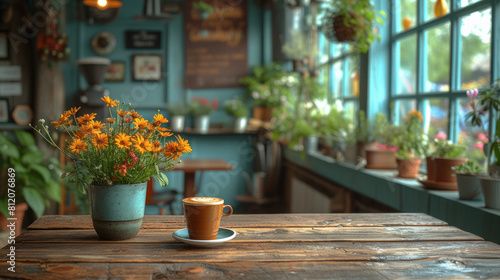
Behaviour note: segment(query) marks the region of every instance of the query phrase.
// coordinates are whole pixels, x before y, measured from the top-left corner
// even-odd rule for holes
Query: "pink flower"
[[[475,147],[480,150],[482,151],[484,147],[484,143],[482,142],[478,142],[474,144],[474,148]]]
[[[477,135],[477,139],[483,142],[484,143],[488,143],[489,140],[485,134],[481,133],[480,133]]]
[[[441,131],[439,131],[434,137],[435,139],[439,139],[446,140],[447,138],[447,134]]]
[[[466,93],[470,100],[474,100],[478,95],[478,91],[476,87],[475,89],[470,89],[466,91]]]

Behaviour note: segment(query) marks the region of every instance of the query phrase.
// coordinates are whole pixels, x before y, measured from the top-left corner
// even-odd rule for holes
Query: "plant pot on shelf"
[[[260,106],[255,106],[257,107],[253,107],[253,118],[261,120],[266,122],[271,120],[273,112],[273,109],[268,107]]]
[[[397,158],[396,160],[397,164],[398,174],[397,176],[401,178],[409,178],[413,179],[417,177],[418,177],[418,173],[421,162],[421,159],[417,158],[409,159],[403,159]]]
[[[375,148],[366,149],[366,159],[367,163],[365,168],[372,169],[397,169],[396,158],[396,152],[391,150],[386,150]]]
[[[247,124],[248,122],[248,118],[246,117],[239,117],[235,119],[234,124],[234,131],[237,133],[242,133],[246,131]]]
[[[366,159],[366,149],[372,149],[376,147],[376,143],[374,142],[358,142],[356,143],[357,151],[356,153],[358,157],[360,157]]]
[[[308,154],[312,154],[316,152],[318,148],[318,137],[316,136],[309,136],[303,138],[303,145],[304,151]]]
[[[357,152],[357,145],[353,143],[346,143],[345,148],[344,154],[344,158],[346,162],[356,163],[358,157]]]
[[[452,158],[436,157],[434,160],[434,181],[439,182],[456,183],[455,171],[453,168],[467,161],[467,158]]]
[[[176,116],[172,116],[170,119],[171,130],[175,132],[181,132],[184,130],[185,116],[181,115],[174,115]]]
[[[426,162],[427,176],[427,180],[430,181],[434,181],[435,179],[435,175],[434,165],[435,167],[434,157],[426,157]]]
[[[89,199],[91,216],[94,228],[97,233],[102,239],[109,240],[125,240],[135,237],[141,228],[144,215],[147,185],[147,182],[137,184],[116,185],[106,186],[102,186],[90,185],[89,192]]]
[[[0,214],[0,229],[3,230],[9,231],[11,230],[8,226],[11,222],[15,222],[15,236],[21,235],[20,234],[22,229],[23,221],[25,214],[25,213],[28,209],[28,207],[27,203],[23,202],[15,205],[14,216],[8,217],[10,218],[14,218],[13,220],[9,220],[2,214]]]
[[[500,210],[500,178],[491,177],[487,177],[486,176],[480,178],[481,182],[481,186],[484,198],[486,208],[496,209]]]
[[[470,200],[478,196],[482,191],[481,186],[481,182],[480,177],[474,175],[468,174],[456,174],[457,183],[459,195],[459,199],[466,200]]]
[[[210,125],[210,115],[202,115],[200,116],[195,116],[194,121],[194,130],[198,132],[204,134],[208,133]]]

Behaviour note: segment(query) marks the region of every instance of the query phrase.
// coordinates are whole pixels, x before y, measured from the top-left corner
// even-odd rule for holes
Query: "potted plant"
[[[314,59],[318,52],[318,48],[312,41],[312,37],[308,34],[302,30],[298,29],[292,29],[290,33],[291,40],[282,46],[282,52],[289,58],[293,61],[293,71],[302,71],[303,65],[307,64]]]
[[[166,109],[169,115],[170,119],[171,130],[175,132],[180,132],[184,130],[185,116],[190,113],[189,112],[189,106],[184,103],[179,103],[175,104],[167,104],[167,105]]]
[[[382,17],[386,16],[385,12],[381,11],[377,12],[369,0],[330,0],[328,3],[322,25],[323,31],[328,39],[335,42],[352,42],[355,51],[366,53],[374,39],[380,40],[380,36],[376,31],[374,26],[378,23],[382,25],[384,22]]]
[[[153,123],[146,120],[128,105],[106,97],[102,98],[109,109],[109,115],[105,123],[97,120],[95,113],[76,116],[80,108],[73,108],[63,113],[57,122],[53,122],[55,128],[63,128],[71,137],[63,147],[59,147],[53,140],[43,119],[39,123],[34,129],[49,143],[73,160],[65,168],[62,177],[74,184],[78,185],[80,190],[88,193],[94,229],[101,238],[112,240],[122,240],[134,237],[141,228],[145,205],[147,181],[150,177],[155,177],[163,187],[168,184],[168,179],[163,171],[172,170],[178,162],[178,158],[184,153],[190,153],[192,149],[187,141],[177,135],[173,138],[173,134],[161,125],[169,121],[161,114],[155,114]]]
[[[435,138],[432,143],[433,151],[429,156],[428,167],[428,174],[430,169],[430,171],[433,175],[434,180],[421,181],[427,189],[449,190],[458,190],[455,173],[454,167],[455,168],[468,160],[464,156],[467,148],[464,144],[454,143],[449,140]]]
[[[316,129],[303,119],[300,119],[293,123],[292,136],[289,143],[289,147],[295,147],[302,141],[303,146],[303,150],[308,154],[314,153],[317,149],[317,133]]]
[[[242,100],[238,99],[232,99],[234,100],[230,100],[226,101],[224,107],[227,113],[235,117],[234,126],[235,131],[239,133],[243,133],[246,129],[249,111],[248,107],[244,104]]]
[[[1,195],[0,204],[0,222],[2,230],[8,224],[6,218],[12,216],[16,218],[16,236],[21,232],[24,214],[28,207],[32,209],[38,219],[42,216],[47,205],[52,201],[61,202],[61,185],[58,178],[60,175],[59,162],[54,157],[44,161],[45,153],[36,146],[34,137],[29,133],[18,129],[14,133],[14,139],[11,140],[0,133],[0,158],[1,186],[0,191]]]
[[[376,147],[365,149],[366,157],[366,164],[365,168],[372,169],[396,169],[397,166],[396,161],[396,155],[397,147],[395,147],[394,142],[397,128],[394,125],[390,124],[385,114],[379,112],[375,116],[373,123],[371,124],[372,130],[373,138],[377,143]]]
[[[459,198],[465,200],[470,200],[476,197],[482,192],[481,187],[481,181],[478,175],[483,171],[481,166],[477,162],[473,160],[468,160],[467,162],[463,163],[455,168],[459,195]]]
[[[405,118],[404,123],[399,129],[396,139],[396,145],[398,149],[396,153],[396,157],[398,172],[398,177],[407,178],[416,178],[418,175],[418,171],[421,163],[421,159],[426,153],[428,142],[427,137],[423,131],[423,118],[421,113],[416,110],[411,110]]]
[[[202,97],[193,97],[189,105],[189,110],[194,119],[194,128],[197,132],[202,133],[207,133],[209,129],[210,123],[210,114],[218,108],[218,99],[213,99],[210,103],[206,98],[201,96]]]
[[[266,66],[257,66],[252,69],[252,74],[248,76],[239,79],[239,82],[247,87],[249,95],[253,100],[253,118],[263,121],[270,121],[273,114],[273,109],[288,104],[293,92],[299,83],[298,79],[296,75],[283,70],[279,64],[275,63],[272,63]]]
[[[213,11],[213,7],[209,4],[203,1],[199,1],[197,2],[193,2],[192,7],[193,7],[192,12],[194,16],[193,15],[194,18],[198,17],[199,18],[204,19],[208,18],[209,14]]]
[[[365,150],[368,148],[375,148],[375,143],[373,140],[373,136],[368,118],[363,110],[358,111],[357,125],[355,129],[356,137],[356,151],[357,157],[366,158],[366,154]]]
[[[474,89],[466,91],[470,102],[469,105],[472,110],[465,116],[466,120],[470,120],[471,124],[477,126],[486,131],[486,113],[497,113],[496,125],[496,129],[490,137],[489,148],[485,150],[486,155],[488,159],[488,172],[489,176],[485,176],[480,179],[486,206],[487,208],[500,209],[500,125],[500,117],[498,117],[498,112],[500,109],[500,100],[498,97],[498,92],[500,88],[500,77],[488,88],[481,91]]]

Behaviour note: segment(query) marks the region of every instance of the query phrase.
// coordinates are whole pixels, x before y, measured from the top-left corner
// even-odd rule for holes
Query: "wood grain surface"
[[[475,235],[461,230],[425,214],[409,213],[410,214],[303,214],[233,215],[222,221],[222,226],[231,228],[238,233],[234,239],[214,248],[196,248],[177,241],[171,237],[174,231],[185,227],[184,217],[180,216],[145,216],[143,228],[135,238],[123,241],[101,241],[92,228],[91,219],[87,216],[44,216],[31,225],[28,230],[16,239],[16,273],[8,271],[7,255],[8,246],[0,250],[0,279],[208,279],[212,278],[233,279],[371,279],[432,278],[461,279],[500,278],[500,246]]]

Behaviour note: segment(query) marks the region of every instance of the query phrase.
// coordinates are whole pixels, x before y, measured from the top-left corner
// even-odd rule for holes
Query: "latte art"
[[[223,204],[224,202],[224,200],[220,198],[214,197],[187,197],[189,198],[184,198],[182,201],[183,203],[193,205],[216,205]]]

